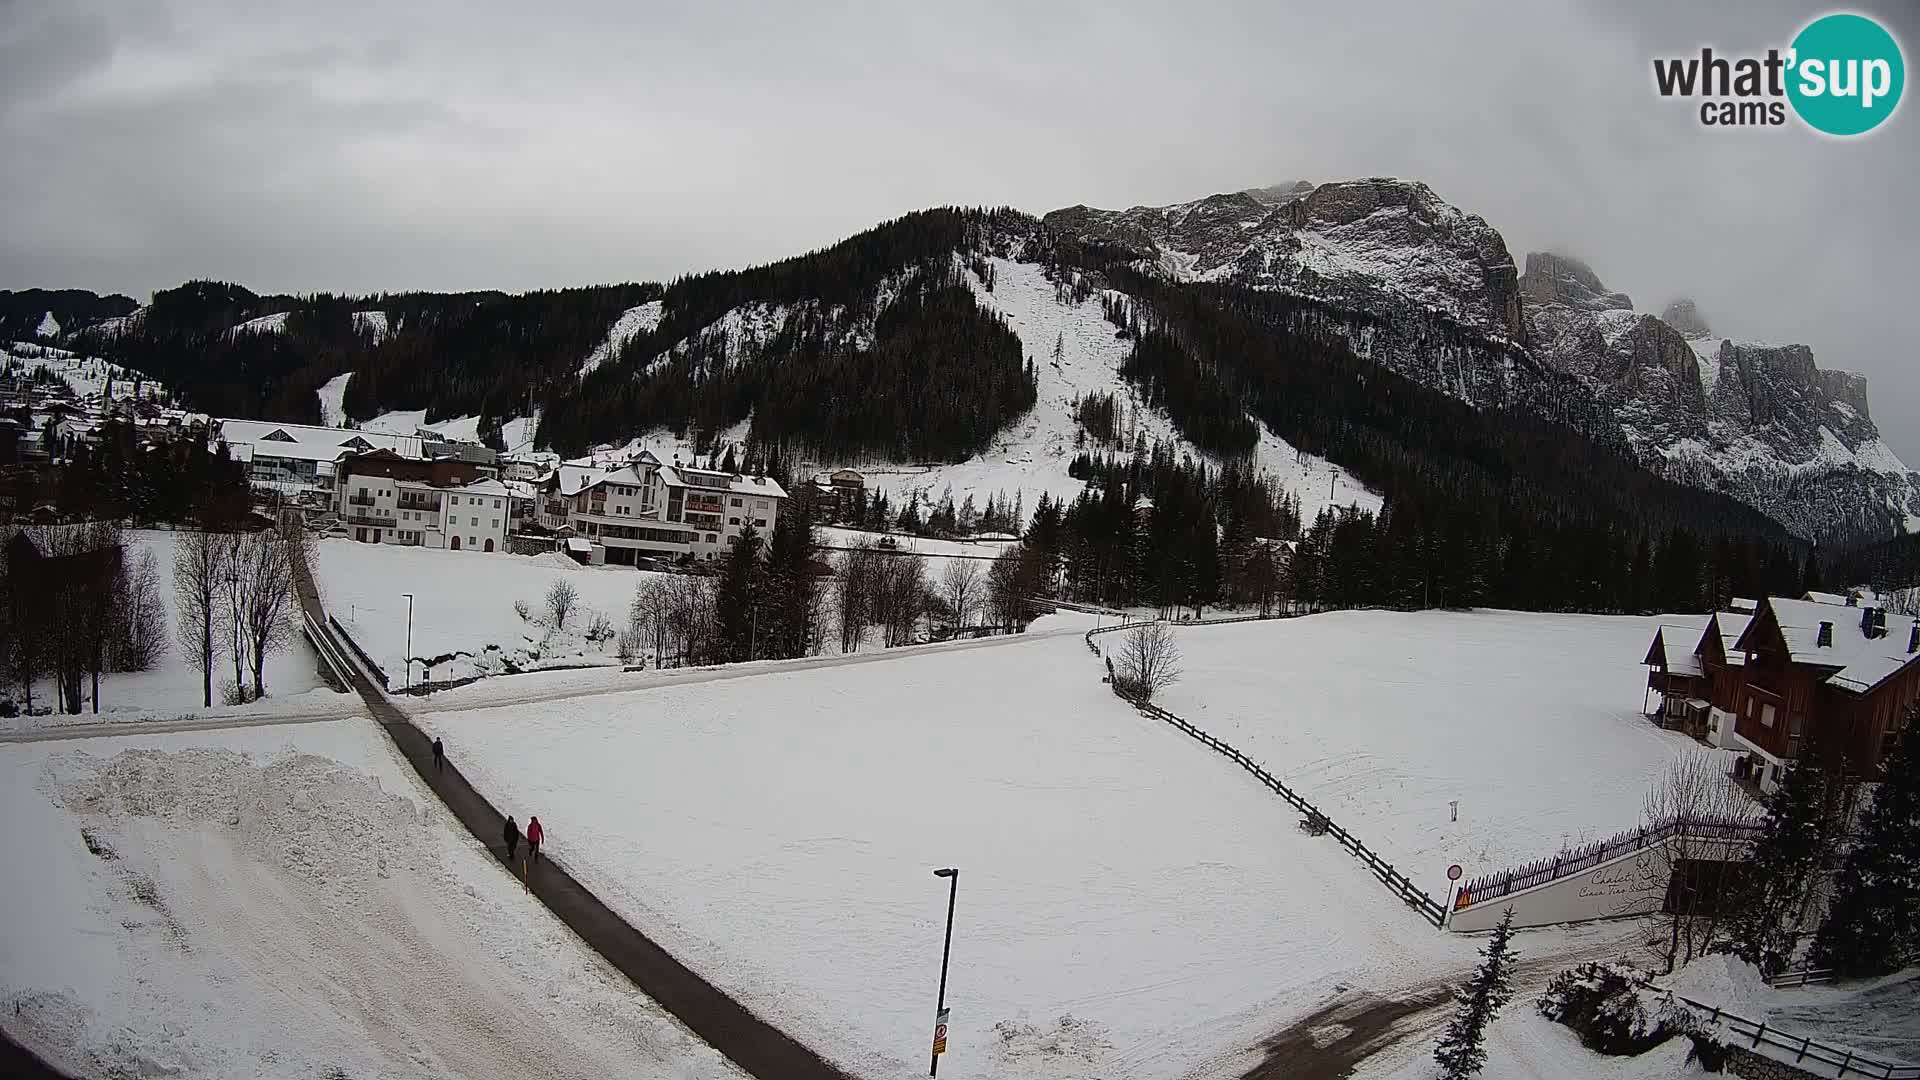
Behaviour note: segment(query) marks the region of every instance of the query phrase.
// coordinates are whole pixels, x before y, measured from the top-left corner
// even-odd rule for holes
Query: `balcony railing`
[[[375,505],[375,500],[372,495],[356,495],[349,496],[348,501],[349,505],[370,507]]]
[[[394,525],[395,520],[390,511],[370,511],[362,509],[360,510],[350,510],[346,517],[347,521],[354,524],[371,525],[389,527]]]

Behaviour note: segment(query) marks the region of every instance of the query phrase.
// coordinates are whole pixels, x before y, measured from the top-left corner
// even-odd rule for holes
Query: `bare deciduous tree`
[[[213,668],[220,655],[221,628],[220,603],[226,570],[227,543],[224,534],[196,531],[181,534],[175,548],[173,571],[178,624],[177,630],[184,656],[202,672],[204,705],[210,707],[213,703]]]
[[[1149,700],[1180,678],[1179,652],[1173,629],[1162,620],[1139,625],[1127,631],[1120,647],[1115,672],[1119,690],[1129,696]]]
[[[138,557],[123,565],[116,615],[115,667],[123,671],[146,671],[165,653],[168,644],[165,612],[161,593],[160,571],[156,554],[150,549],[143,549]]]
[[[948,563],[942,575],[940,585],[952,626],[957,628],[965,625],[978,595],[980,572],[978,563],[972,559],[955,558]]]
[[[1737,863],[1731,856],[1728,842],[1713,835],[1715,827],[1753,823],[1760,817],[1757,805],[1727,772],[1721,755],[1695,750],[1677,757],[1644,797],[1644,814],[1649,829],[1680,822],[1664,849],[1670,872],[1668,900],[1656,922],[1666,972],[1714,950],[1723,929],[1724,915],[1733,909],[1731,890],[1738,886]]]
[[[292,641],[295,600],[292,576],[292,554],[283,535],[277,531],[266,530],[250,534],[241,548],[237,574],[243,581],[242,604],[236,615],[241,626],[240,643],[245,650],[252,681],[252,698],[264,697],[264,665],[267,657],[286,648]]]
[[[882,557],[879,563],[873,610],[874,622],[883,628],[885,645],[890,648],[913,643],[918,635],[918,627],[928,608],[928,590],[923,559],[912,554]]]
[[[564,579],[556,578],[546,594],[546,611],[551,629],[564,629],[567,621],[578,605],[578,593],[572,584]]]
[[[843,653],[856,651],[864,638],[871,618],[879,571],[879,561],[883,556],[866,544],[858,544],[841,557],[838,567],[840,648]]]

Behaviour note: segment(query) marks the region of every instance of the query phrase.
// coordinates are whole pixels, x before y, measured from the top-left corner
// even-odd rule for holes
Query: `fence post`
[[[1844,1077],[1849,1070],[1850,1065],[1853,1052],[1849,1050],[1845,1052],[1845,1056],[1839,1067],[1839,1076]]]
[[[1765,1022],[1760,1022],[1753,1037],[1753,1046],[1756,1047],[1761,1043],[1763,1036],[1766,1030],[1766,1026]]]

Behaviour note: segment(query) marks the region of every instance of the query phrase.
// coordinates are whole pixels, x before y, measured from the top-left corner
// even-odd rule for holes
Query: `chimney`
[[[1822,621],[1819,625],[1816,640],[1816,647],[1832,647],[1833,622],[1828,621]]]

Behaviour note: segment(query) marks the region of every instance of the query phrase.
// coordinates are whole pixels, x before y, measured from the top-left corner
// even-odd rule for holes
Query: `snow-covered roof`
[[[590,553],[592,549],[592,545],[591,541],[585,538],[574,537],[567,540],[567,546],[570,551],[582,553]]]
[[[1907,652],[1916,621],[1912,617],[1885,615],[1886,634],[1869,639],[1863,628],[1863,614],[1871,607],[1836,609],[1833,605],[1816,601],[1769,598],[1767,602],[1784,640],[1792,662],[1837,669],[1824,681],[1829,685],[1856,693],[1868,691],[1912,662],[1920,661],[1920,654]],[[1818,644],[1822,624],[1831,624],[1831,644]]]
[[[784,499],[788,494],[777,481],[767,477],[745,476],[683,466],[661,466],[659,471],[663,481],[668,485],[729,492],[735,494]]]
[[[1745,613],[1750,615],[1757,610],[1758,604],[1757,600],[1736,597],[1729,600],[1728,610],[1735,613]]]
[[[221,436],[230,446],[254,444],[256,456],[272,456],[310,460],[332,460],[345,450],[387,449],[406,457],[421,458],[425,457],[420,437],[409,435],[394,435],[362,430],[228,418],[218,420]]]
[[[1753,620],[1755,614],[1750,610],[1739,610],[1736,606],[1735,610],[1716,613],[1710,623],[1710,628],[1716,628],[1721,638],[1722,650],[1728,664],[1735,666],[1744,665],[1745,654],[1736,649],[1737,643]]]
[[[1696,628],[1671,624],[1660,624],[1659,636],[1665,662],[1665,669],[1669,674],[1699,676],[1703,674],[1703,669],[1694,653],[1695,643],[1699,640],[1700,630]]]

